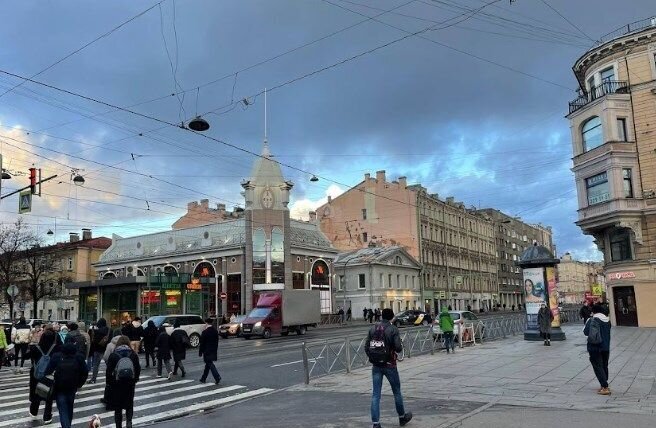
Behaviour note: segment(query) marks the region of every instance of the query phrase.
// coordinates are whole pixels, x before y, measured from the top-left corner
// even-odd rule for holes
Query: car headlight
[[[263,322],[259,321],[255,323],[254,327],[261,327],[262,323]]]
[[[243,323],[240,323],[239,326],[241,328],[243,328]]]

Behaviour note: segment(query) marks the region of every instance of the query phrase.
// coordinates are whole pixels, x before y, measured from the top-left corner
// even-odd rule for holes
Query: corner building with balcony
[[[577,224],[585,234],[592,235],[599,250],[603,252],[604,264],[612,321],[615,325],[656,327],[656,257],[654,253],[656,239],[656,17],[628,25],[601,38],[600,42],[581,56],[574,64],[573,70],[579,84],[579,96],[569,104],[568,118],[570,122],[573,148],[573,171],[575,176],[579,207]]]

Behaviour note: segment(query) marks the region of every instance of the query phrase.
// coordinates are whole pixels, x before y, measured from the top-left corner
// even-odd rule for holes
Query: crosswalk
[[[216,385],[212,382],[199,383],[197,379],[179,378],[170,381],[166,378],[157,377],[154,370],[144,369],[135,393],[133,425],[150,423],[171,419],[233,403],[273,392],[273,389],[265,388],[251,389],[241,385]],[[30,417],[28,409],[29,368],[27,368],[20,374],[4,368],[0,372],[0,428],[38,427],[43,425],[43,402],[40,407],[38,418]],[[92,415],[97,414],[101,419],[103,428],[115,428],[113,421],[114,411],[108,411],[100,401],[104,394],[105,374],[101,369],[96,384],[87,384],[77,392],[75,403],[73,427],[87,427]],[[53,419],[49,426],[57,427],[58,423],[57,405],[53,402]]]

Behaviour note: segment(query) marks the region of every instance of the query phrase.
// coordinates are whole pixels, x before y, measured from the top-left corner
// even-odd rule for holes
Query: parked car
[[[449,312],[454,322],[454,334],[456,337],[456,341],[459,336],[460,328],[463,322],[466,323],[473,323],[477,337],[480,338],[480,336],[484,331],[484,326],[482,322],[473,312],[467,311],[451,311]]]
[[[41,319],[28,319],[26,322],[32,329],[38,325],[43,325],[44,323],[45,322]]]
[[[432,318],[430,314],[426,312],[418,310],[407,310],[399,313],[392,319],[392,323],[398,327],[401,326],[410,326],[427,325],[432,322]]]
[[[236,316],[234,320],[219,326],[219,333],[221,337],[226,338],[229,336],[241,336],[241,324],[246,317],[245,315],[239,315],[241,316]]]
[[[144,326],[148,321],[152,321],[157,328],[164,325],[168,334],[169,334],[173,331],[176,320],[180,322],[181,328],[188,334],[190,341],[190,346],[194,348],[198,348],[200,341],[200,336],[205,327],[205,323],[201,317],[197,315],[160,315],[158,316],[153,316],[144,321]]]

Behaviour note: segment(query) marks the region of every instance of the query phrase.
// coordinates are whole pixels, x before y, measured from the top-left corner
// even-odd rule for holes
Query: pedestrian
[[[162,363],[165,366],[167,374],[168,379],[171,380],[172,373],[170,363],[171,356],[169,336],[164,325],[159,327],[158,336],[156,340],[155,345],[157,349],[157,373],[158,377],[162,377]]]
[[[30,351],[32,365],[29,376],[29,394],[28,398],[30,403],[29,412],[33,419],[37,417],[39,408],[41,401],[44,401],[44,406],[43,421],[45,425],[52,421],[52,412],[53,398],[44,400],[36,394],[36,386],[38,382],[35,375],[35,369],[38,362],[44,355],[48,355],[52,356],[61,351],[57,347],[56,333],[52,327],[46,326],[43,330],[39,342],[33,346]]]
[[[5,329],[2,327],[0,327],[0,370],[2,370],[2,368],[5,364],[5,356],[7,345],[8,347],[6,336]]]
[[[352,310],[350,306],[347,311],[347,315],[346,319],[347,321],[351,321],[352,315]]]
[[[14,344],[14,367],[18,368],[19,353],[21,356],[21,363],[20,367],[22,368],[26,359],[28,358],[28,351],[29,347],[31,330],[24,317],[20,317],[19,321],[12,329],[11,336],[11,340]]]
[[[106,371],[106,395],[105,399],[107,408],[114,411],[115,427],[122,428],[123,415],[121,415],[125,409],[125,420],[127,428],[132,428],[134,398],[136,385],[139,380],[141,369],[138,356],[131,348],[130,339],[126,336],[119,336],[116,343],[116,347],[108,359]]]
[[[370,307],[367,314],[368,318],[370,324],[373,323],[374,313],[372,309]]]
[[[90,354],[92,361],[91,367],[92,371],[92,379],[88,382],[92,384],[96,382],[100,364],[100,362],[110,340],[110,332],[105,319],[101,317],[90,331]]]
[[[518,304],[518,311],[521,311],[522,309],[522,304]]]
[[[32,349],[32,346],[36,345],[39,343],[41,336],[43,332],[43,326],[40,324],[36,324],[32,330],[31,331],[30,336],[30,340],[29,344],[28,349]]]
[[[368,309],[365,307],[364,306],[363,313],[363,320],[365,320],[366,321],[368,317]]]
[[[70,428],[73,420],[75,394],[85,384],[88,374],[88,370],[84,359],[77,349],[74,343],[70,342],[64,344],[60,352],[54,354],[51,359],[46,373],[50,374],[54,373],[54,385],[53,394],[57,405],[61,428]]]
[[[511,311],[515,311],[515,306],[514,303],[511,307]]]
[[[472,308],[471,305],[467,305],[467,311],[471,312]]]
[[[503,307],[504,312],[506,309],[506,305],[504,302]]]
[[[444,340],[444,346],[448,354],[450,351],[455,352],[454,337],[454,324],[453,319],[450,314],[446,307],[443,307],[439,315],[439,321],[440,329],[442,333]]]
[[[591,309],[587,301],[585,301],[580,309],[579,313],[580,317],[583,321],[584,325],[586,324],[588,320],[592,315]]]
[[[451,305],[448,306],[448,311],[452,311],[453,310]]]
[[[343,325],[345,322],[345,313],[343,309],[344,308],[339,307],[338,310],[338,314],[340,322],[340,325]]]
[[[86,344],[86,352],[87,358],[86,356],[87,366],[91,372],[92,364],[91,343],[90,336],[86,329],[86,324],[82,321],[78,321],[78,325],[80,333],[84,339]]]
[[[62,347],[66,342],[69,331],[68,327],[65,325],[61,325],[60,323],[59,327],[59,331],[57,333],[56,340],[57,342],[57,346]]]
[[[601,395],[611,395],[608,382],[609,378],[608,366],[611,335],[611,326],[609,317],[603,313],[604,309],[602,305],[596,304],[591,307],[592,316],[585,325],[584,329],[584,333],[587,337],[587,348],[589,355],[589,359],[595,374],[600,384],[600,389],[596,392]]]
[[[538,312],[538,323],[540,334],[544,341],[544,346],[550,346],[551,334],[551,325],[554,318],[553,314],[551,310],[547,308],[545,303],[542,303],[540,308]]]
[[[372,374],[373,386],[371,408],[371,418],[374,428],[380,428],[380,402],[383,378],[387,378],[394,396],[396,411],[399,417],[399,424],[404,427],[412,418],[412,412],[405,412],[401,390],[400,380],[396,364],[397,354],[403,350],[402,344],[398,328],[390,323],[394,316],[392,309],[386,307],[382,312],[382,321],[376,324],[370,328],[365,345],[365,351],[372,365]]]
[[[133,351],[138,354],[140,349],[141,341],[143,334],[143,328],[141,324],[141,317],[135,317],[132,321],[125,324],[121,331],[122,335],[128,336],[130,340],[130,345]]]
[[[181,377],[186,377],[186,372],[182,362],[186,356],[186,348],[189,346],[190,342],[188,334],[180,326],[180,321],[176,320],[174,324],[174,329],[169,338],[169,344],[173,357],[174,362],[173,375],[177,375],[178,367],[181,372]]]
[[[79,329],[79,325],[73,322],[68,325],[69,331],[64,343],[73,343],[75,346],[77,351],[83,358],[86,364],[87,359],[88,355],[88,343],[85,338],[81,333]]]
[[[203,373],[200,379],[200,383],[205,383],[210,371],[217,385],[221,382],[221,377],[214,363],[218,360],[218,349],[219,337],[217,329],[213,326],[211,318],[205,319],[206,326],[201,335],[199,347],[199,356],[202,357],[205,365]]]
[[[374,320],[375,322],[379,322],[380,321],[381,313],[378,307],[374,311]]]
[[[146,368],[150,367],[150,362],[152,359],[152,365],[154,369],[156,367],[155,348],[155,342],[158,336],[158,332],[152,320],[148,320],[146,323],[146,326],[143,331],[143,339],[145,354],[146,363],[145,366]]]

